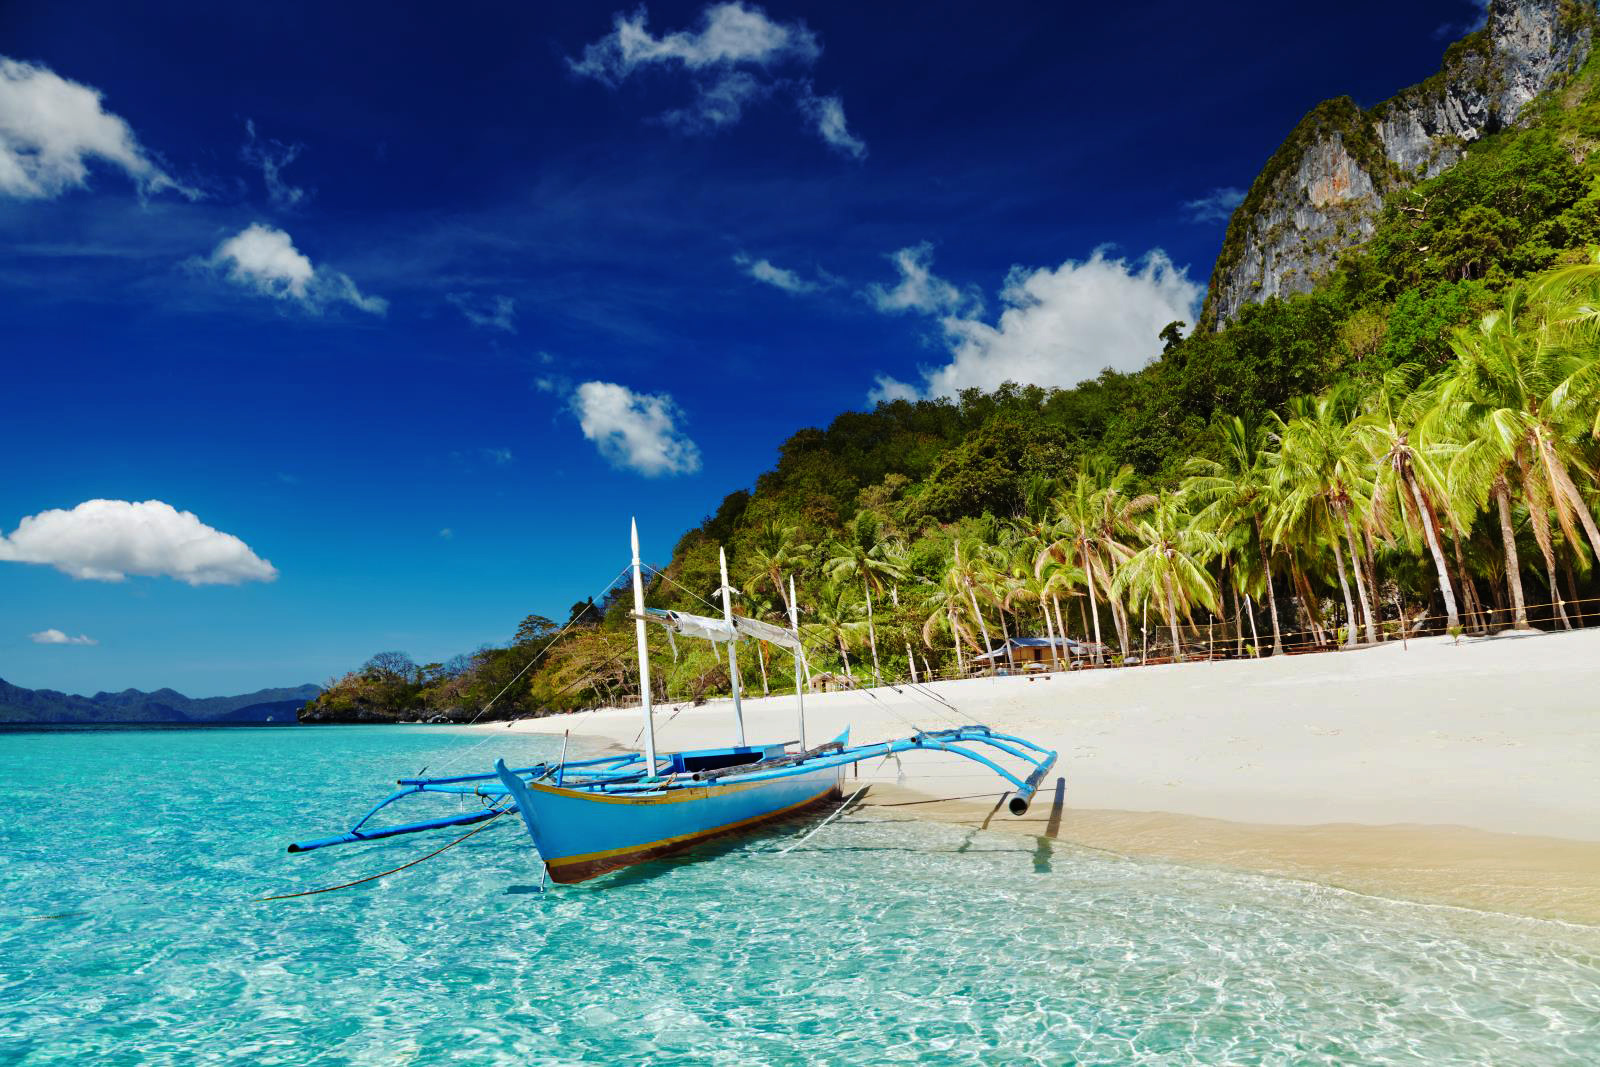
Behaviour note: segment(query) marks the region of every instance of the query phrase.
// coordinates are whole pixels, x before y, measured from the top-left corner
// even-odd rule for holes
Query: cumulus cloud
[[[105,110],[99,90],[64,78],[42,65],[0,57],[0,195],[29,199],[46,199],[88,184],[88,161],[94,159],[120,169],[145,194],[169,189],[196,200],[198,192],[175,181],[158,166],[122,118]]]
[[[689,82],[693,95],[690,104],[661,113],[659,121],[690,133],[710,133],[739,123],[749,104],[778,93],[792,99],[826,144],[855,159],[865,158],[866,144],[848,129],[841,100],[836,96],[816,96],[809,82],[796,73],[811,69],[822,52],[819,39],[803,22],[775,22],[759,7],[735,1],[711,4],[702,11],[698,28],[655,36],[647,26],[648,15],[643,5],[632,14],[615,14],[612,33],[585,47],[581,57],[568,59],[569,68],[577,75],[594,79],[614,89],[639,72],[650,69],[675,72]]]
[[[33,633],[29,635],[30,640],[38,644],[90,646],[98,644],[96,640],[86,635],[72,637],[59,629],[51,628],[42,631]]]
[[[791,293],[807,293],[816,291],[822,287],[821,283],[804,278],[794,271],[786,268],[778,267],[765,258],[755,259],[742,252],[733,257],[735,263],[749,276],[759,281]]]
[[[922,369],[923,384],[918,388],[882,375],[868,397],[873,401],[905,398],[912,395],[951,396],[970,386],[990,391],[1005,381],[1068,388],[1108,368],[1128,372],[1143,366],[1158,351],[1160,330],[1175,320],[1192,321],[1203,290],[1158,249],[1133,262],[1097,251],[1086,261],[1069,261],[1054,269],[1013,267],[1000,294],[1003,310],[993,325],[976,315],[946,314],[939,320],[950,361],[942,366]]]
[[[0,536],[0,562],[46,564],[78,580],[121,581],[130,575],[171,577],[193,586],[275,580],[278,573],[271,563],[259,557],[239,538],[205,525],[193,514],[157,500],[138,502],[98,499],[83,502],[71,510],[52,509],[24,518],[10,536]]]
[[[701,469],[700,449],[678,426],[684,415],[669,394],[641,394],[619,384],[595,381],[581,383],[571,396],[571,405],[586,439],[594,443],[603,457],[614,466],[650,477],[692,473]]]
[[[1204,196],[1185,202],[1184,206],[1193,221],[1200,222],[1227,222],[1246,196],[1245,191],[1234,187],[1217,187]]]
[[[483,295],[465,292],[446,294],[446,300],[458,309],[471,325],[484,328],[500,330],[516,334],[514,297],[502,295]]]
[[[932,273],[933,245],[927,241],[918,245],[903,248],[889,256],[901,278],[893,287],[874,283],[868,286],[863,295],[880,311],[890,313],[910,311],[926,314],[979,314],[982,310],[982,297],[974,291],[965,291]]]
[[[273,140],[258,137],[253,120],[246,119],[248,140],[239,154],[242,160],[261,169],[264,184],[271,202],[281,207],[290,208],[299,205],[308,195],[305,189],[288,183],[282,176],[283,169],[293,163],[303,149],[301,145],[289,145]]]
[[[309,310],[318,311],[333,303],[347,303],[360,310],[377,315],[386,314],[388,302],[382,298],[362,294],[349,276],[337,271],[314,267],[310,259],[295,247],[290,236],[282,230],[258,222],[218,244],[209,261],[215,268],[225,270],[230,281],[261,294],[279,299],[296,301]]]

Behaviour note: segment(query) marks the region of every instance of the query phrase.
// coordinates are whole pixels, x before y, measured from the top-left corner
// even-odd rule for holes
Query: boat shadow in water
[[[1033,852],[1034,874],[1049,874],[1053,872],[1053,856],[1056,839],[1059,835],[1063,815],[1066,785],[1065,777],[1058,777],[1056,783],[1052,804],[1043,835],[1036,836],[1036,846]]]

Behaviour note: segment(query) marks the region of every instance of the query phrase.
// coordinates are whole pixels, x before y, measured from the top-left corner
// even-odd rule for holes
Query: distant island
[[[297,687],[264,689],[243,695],[191,698],[166,687],[150,693],[130,688],[117,693],[101,692],[89,697],[48,690],[34,690],[18,687],[0,679],[0,725],[198,724],[213,725],[296,722],[299,709],[322,693],[322,687],[308,683]]]

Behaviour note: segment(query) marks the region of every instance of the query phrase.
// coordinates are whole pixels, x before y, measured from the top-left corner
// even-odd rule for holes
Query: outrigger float
[[[803,678],[808,673],[790,579],[790,629],[733,615],[725,554],[722,559],[722,618],[645,608],[637,526],[632,531],[632,579],[641,681],[644,752],[577,760],[560,759],[512,769],[497,759],[491,772],[452,777],[399,779],[398,788],[342,834],[289,844],[289,852],[306,852],[335,845],[479,823],[516,810],[520,815],[551,881],[568,885],[662,856],[715,836],[743,831],[840,797],[844,769],[863,761],[917,751],[947,752],[975,761],[995,772],[1013,788],[1007,806],[1013,815],[1025,814],[1037,789],[1056,761],[1057,753],[1019,737],[996,733],[983,724],[925,731],[897,740],[851,746],[847,732],[814,747],[806,747]],[[658,754],[655,743],[646,626],[662,624],[670,633],[727,645],[737,744],[723,748]],[[795,659],[798,740],[771,744],[746,744],[735,646],[747,637],[789,648]],[[373,818],[396,801],[426,793],[480,797],[481,810],[399,825],[371,826]],[[1025,766],[1017,774],[996,761],[1003,755]]]

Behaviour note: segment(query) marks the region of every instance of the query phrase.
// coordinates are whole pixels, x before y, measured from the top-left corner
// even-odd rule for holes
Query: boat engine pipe
[[[1008,808],[1014,816],[1024,815],[1028,810],[1032,799],[1042,781],[1052,768],[1056,760],[1056,752],[1049,752],[1023,784],[1010,798]]]

